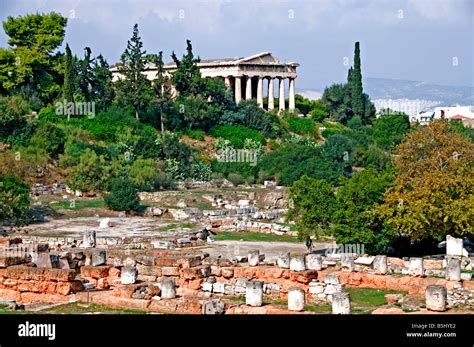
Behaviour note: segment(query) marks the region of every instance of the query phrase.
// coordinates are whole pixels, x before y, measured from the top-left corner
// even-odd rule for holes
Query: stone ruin
[[[41,243],[20,243],[18,239],[0,238],[0,299],[13,301],[19,304],[27,304],[34,301],[57,302],[86,301],[121,308],[137,309],[153,312],[166,312],[204,314],[232,314],[253,313],[266,314],[289,313],[312,313],[304,310],[305,305],[322,303],[331,305],[333,314],[351,314],[350,295],[345,291],[349,287],[372,288],[405,291],[410,295],[426,298],[426,309],[438,312],[455,307],[474,307],[474,282],[469,278],[463,278],[461,271],[472,264],[463,258],[431,259],[416,258],[404,259],[383,256],[368,257],[345,253],[339,257],[332,255],[282,253],[276,260],[268,260],[257,249],[249,251],[247,255],[233,258],[212,257],[193,248],[186,247],[168,248],[151,241],[142,248],[124,248],[122,244],[100,248],[101,240],[92,232],[85,232],[81,247],[66,247],[60,252],[51,251],[52,245]],[[287,308],[272,304],[264,304],[267,299],[287,301]],[[402,298],[392,294],[388,302],[399,302]],[[444,274],[443,278],[429,276],[434,270]],[[246,298],[241,303],[231,299],[236,297]]]

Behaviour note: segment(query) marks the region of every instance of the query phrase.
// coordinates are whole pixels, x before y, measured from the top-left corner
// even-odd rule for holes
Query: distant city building
[[[438,119],[448,119],[449,121],[462,122],[465,126],[470,127],[474,127],[474,106],[463,106],[455,105],[457,106],[435,107],[433,111],[427,112],[420,112],[419,114],[410,117],[410,122],[416,122],[420,124],[427,124],[432,121]]]
[[[279,109],[284,111],[286,95],[285,80],[289,79],[288,106],[290,110],[295,110],[295,80],[297,76],[296,69],[299,65],[298,63],[283,63],[269,52],[263,52],[261,53],[247,57],[216,59],[203,60],[197,64],[200,69],[201,76],[205,78],[221,78],[229,89],[232,90],[236,103],[238,103],[243,99],[249,99],[256,98],[257,104],[263,109],[263,93],[265,80],[268,84],[268,110],[274,109],[274,80],[278,79],[278,87]],[[156,76],[157,70],[153,64],[148,64],[143,73],[152,81]],[[176,63],[164,65],[165,75],[170,76],[172,72],[176,70]],[[114,81],[120,78],[117,66],[111,68]],[[172,93],[176,96],[176,92],[171,85]]]

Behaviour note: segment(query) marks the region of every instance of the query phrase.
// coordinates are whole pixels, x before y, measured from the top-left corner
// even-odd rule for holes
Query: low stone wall
[[[14,300],[20,303],[28,303],[34,301],[57,302],[65,302],[69,301],[69,295],[77,292],[83,289],[82,283],[75,279],[76,274],[74,270],[52,269],[38,268],[19,265],[21,266],[11,266],[5,269],[0,269],[0,298],[10,300]]]

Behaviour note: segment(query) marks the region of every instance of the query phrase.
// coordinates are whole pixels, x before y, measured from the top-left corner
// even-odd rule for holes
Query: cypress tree
[[[353,70],[349,72],[350,81],[347,82],[350,84],[350,88],[352,103],[352,109],[354,116],[359,116],[362,120],[364,117],[364,100],[362,82],[360,51],[359,42],[355,42],[354,61],[354,66]]]
[[[67,102],[74,102],[74,85],[75,77],[74,64],[73,60],[72,53],[68,44],[66,46],[66,62],[64,78],[63,91],[63,96]]]

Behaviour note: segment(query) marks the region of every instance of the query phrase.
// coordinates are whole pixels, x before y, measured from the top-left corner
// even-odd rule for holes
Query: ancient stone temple
[[[275,109],[275,80],[279,81],[277,86],[279,102],[279,110],[285,110],[285,98],[288,97],[288,108],[292,111],[295,107],[295,80],[297,76],[296,69],[299,65],[298,63],[283,63],[269,52],[263,52],[261,53],[247,57],[216,59],[202,60],[198,64],[202,77],[207,78],[222,78],[228,88],[232,90],[236,103],[238,103],[243,99],[256,99],[258,105],[263,108],[264,106],[264,84],[267,84],[268,98],[268,110]],[[156,75],[156,67],[149,64],[144,72],[149,79],[154,79]],[[169,75],[176,69],[176,65],[173,63],[164,66],[165,73]],[[117,67],[111,69],[115,81],[118,77]],[[289,91],[286,90],[285,83],[286,78],[289,80]]]

